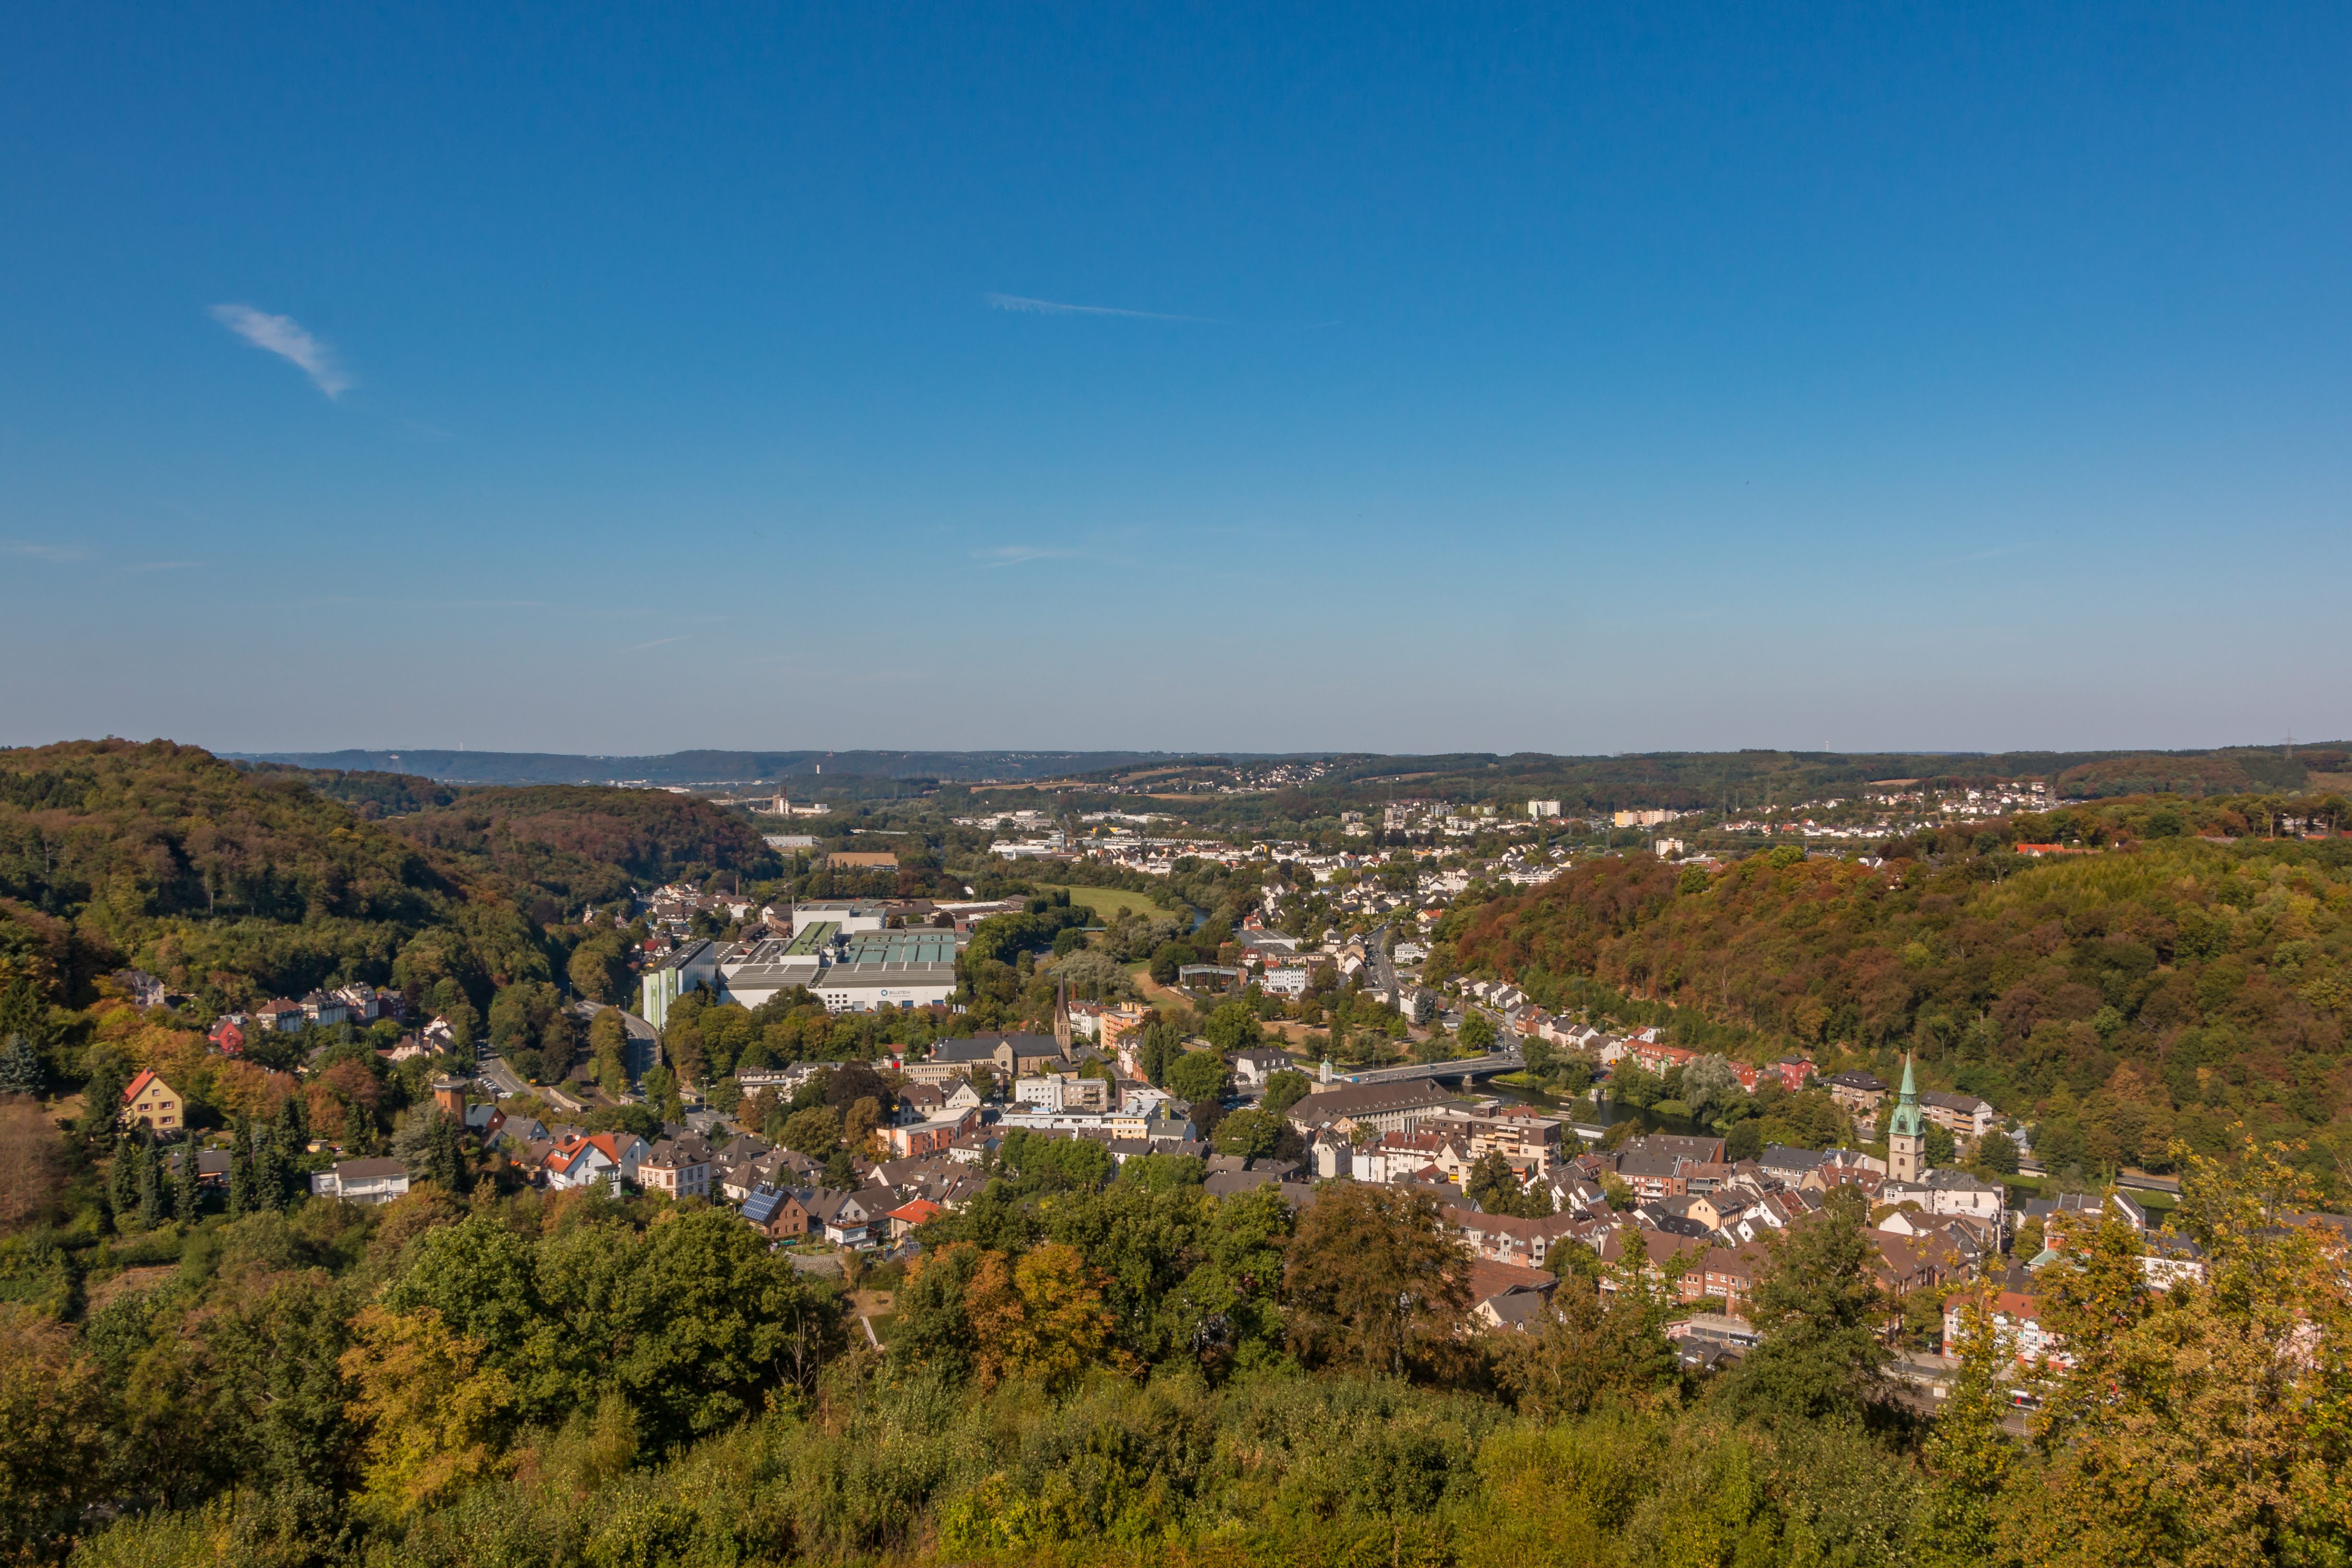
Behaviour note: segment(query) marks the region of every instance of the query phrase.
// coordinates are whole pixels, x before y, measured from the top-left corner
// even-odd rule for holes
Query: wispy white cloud
[[[86,553],[81,548],[48,544],[37,541],[10,540],[1,547],[10,553],[55,563],[80,559]]]
[[[1070,559],[1077,554],[1076,550],[1022,545],[1013,545],[978,549],[971,552],[973,559],[983,561],[992,568],[1010,567],[1042,559]]]
[[[268,314],[244,304],[217,304],[210,308],[213,318],[251,344],[287,359],[305,371],[323,393],[334,400],[355,382],[338,362],[331,350],[290,317]]]
[[[982,298],[989,308],[1011,312],[1046,315],[1087,315],[1203,324],[1223,324],[1214,319],[1141,310],[1053,301],[992,292],[983,294]]]
[[[622,651],[625,653],[635,653],[680,642],[687,640],[688,634],[679,634],[672,636],[656,639],[632,645]]]

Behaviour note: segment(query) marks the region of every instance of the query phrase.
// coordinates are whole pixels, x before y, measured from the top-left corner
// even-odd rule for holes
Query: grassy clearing
[[[1035,885],[1042,891],[1067,891],[1073,903],[1087,907],[1104,919],[1119,911],[1124,910],[1147,916],[1169,914],[1142,894],[1123,889],[1085,886],[1064,886],[1041,883]]]

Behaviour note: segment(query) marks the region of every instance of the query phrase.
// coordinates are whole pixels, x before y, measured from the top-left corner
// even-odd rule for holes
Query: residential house
[[[873,1239],[873,1229],[891,1207],[897,1207],[894,1194],[855,1193],[817,1187],[795,1195],[807,1215],[810,1231],[838,1246],[862,1246]],[[887,1204],[876,1202],[877,1197],[891,1199]]]
[[[1734,1246],[1716,1246],[1700,1254],[1697,1261],[1684,1271],[1678,1282],[1682,1300],[1694,1301],[1712,1297],[1723,1300],[1726,1312],[1738,1316],[1752,1299],[1758,1281],[1769,1265],[1769,1254],[1762,1243],[1745,1241]]]
[[[635,1179],[639,1186],[649,1193],[659,1193],[673,1199],[709,1197],[710,1186],[711,1150],[698,1135],[681,1138],[665,1138],[656,1142],[637,1164]]]
[[[1489,1329],[1524,1333],[1541,1326],[1559,1279],[1546,1270],[1482,1258],[1471,1262],[1467,1280],[1471,1313],[1476,1321]]]
[[[228,1150],[199,1149],[195,1151],[197,1179],[200,1186],[215,1190],[226,1188],[231,1169],[232,1156]],[[171,1151],[166,1157],[166,1170],[176,1180],[181,1162],[186,1157],[186,1150]]]
[[[110,977],[121,986],[133,1005],[142,1009],[163,1008],[168,1005],[167,986],[161,978],[144,970],[133,967],[116,971]]]
[[[1965,1215],[2000,1226],[2005,1213],[2007,1191],[2000,1183],[1979,1178],[1964,1170],[1930,1167],[1917,1182],[1884,1181],[1875,1196],[1880,1202],[1916,1203],[1922,1212],[1932,1215]]]
[[[404,1165],[397,1159],[381,1158],[340,1162],[329,1170],[313,1173],[310,1179],[313,1195],[364,1205],[386,1204],[408,1193],[411,1179]]]
[[[2184,1281],[2201,1283],[2207,1277],[2207,1258],[2201,1248],[2189,1237],[2168,1229],[2144,1233],[2142,1239],[2146,1249],[2140,1260],[2142,1272],[2155,1289],[2167,1290]]]
[[[761,1186],[748,1193],[742,1203],[741,1213],[746,1222],[756,1231],[774,1242],[806,1234],[810,1227],[809,1214],[794,1193]]]
[[[880,1129],[893,1159],[910,1159],[946,1155],[960,1138],[978,1128],[980,1121],[978,1110],[968,1110],[941,1115],[922,1123]]]
[[[2073,1358],[2063,1350],[2063,1337],[2042,1326],[2039,1298],[2026,1292],[2003,1288],[1993,1294],[1990,1303],[1994,1343],[2021,1364],[2031,1366],[2046,1361],[2058,1366],[2071,1366]],[[1971,1291],[1947,1297],[1944,1316],[1944,1343],[1948,1348],[1958,1341],[1962,1332],[1962,1312],[1978,1300]]]
[[[1234,1082],[1246,1089],[1262,1090],[1270,1077],[1276,1072],[1298,1068],[1297,1061],[1283,1051],[1267,1048],[1253,1048],[1234,1052],[1227,1057]]]
[[[1856,1115],[1874,1113],[1888,1093],[1888,1085],[1867,1071],[1849,1071],[1832,1075],[1825,1082],[1834,1103]]]
[[[636,1184],[639,1166],[650,1152],[645,1141],[634,1134],[620,1132],[573,1135],[554,1146],[543,1162],[549,1186],[559,1190],[579,1189],[601,1183],[615,1186]]]
[[[1087,1112],[1107,1114],[1110,1110],[1113,1086],[1107,1079],[1083,1078],[1068,1073],[1050,1072],[1038,1076],[1016,1080],[1011,1098],[1015,1103],[1035,1106],[1049,1112]]]
[[[1621,1146],[1620,1153],[1667,1155],[1696,1163],[1720,1164],[1725,1158],[1725,1139],[1717,1136],[1651,1134],[1630,1138]]]
[[[1919,1105],[1929,1120],[1945,1128],[1962,1143],[1972,1141],[1991,1132],[1999,1117],[1993,1106],[1984,1099],[1966,1093],[1924,1091],[1917,1094]]]
[[[309,1021],[300,1003],[286,998],[277,998],[256,1009],[251,1015],[255,1027],[262,1032],[297,1032]]]
[[[184,1129],[184,1103],[182,1096],[152,1070],[142,1070],[122,1092],[121,1118],[125,1126],[142,1127],[158,1134],[177,1134]]]
[[[1589,1223],[1579,1216],[1560,1214],[1537,1218],[1487,1214],[1465,1207],[1449,1207],[1443,1210],[1443,1222],[1461,1237],[1477,1257],[1539,1268],[1564,1239],[1580,1238]]]
[[[353,1009],[338,995],[318,989],[306,994],[299,1004],[306,1020],[322,1027],[330,1027],[351,1020]]]
[[[943,1206],[926,1198],[916,1197],[889,1211],[885,1217],[887,1222],[890,1239],[895,1242],[906,1239],[917,1228],[945,1212]]]
[[[1759,1157],[1758,1164],[1765,1174],[1792,1186],[1810,1183],[1818,1189],[1831,1185],[1821,1170],[1830,1157],[1823,1152],[1775,1145],[1768,1145]]]

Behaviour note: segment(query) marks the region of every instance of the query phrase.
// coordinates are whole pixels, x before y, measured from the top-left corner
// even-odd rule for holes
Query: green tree
[[[285,1155],[274,1129],[261,1129],[252,1134],[251,1198],[257,1207],[271,1210],[281,1209],[286,1204],[288,1173]]]
[[[1931,1568],[1968,1568],[2005,1561],[2000,1530],[2011,1506],[2005,1495],[2018,1458],[2016,1446],[2002,1426],[2009,1408],[2004,1385],[2008,1356],[1995,1332],[1991,1288],[1981,1285],[1961,1309],[1958,1336],[1944,1349],[1960,1364],[1926,1445],[1924,1459],[1933,1479],[1923,1521],[1923,1556]]]
[[[1458,1043],[1465,1054],[1477,1054],[1493,1051],[1497,1036],[1492,1021],[1482,1012],[1474,1008],[1467,1012],[1457,1034]]]
[[[1436,1200],[1425,1192],[1335,1182],[1320,1187],[1316,1203],[1305,1210],[1286,1255],[1285,1287],[1292,1346],[1309,1363],[1351,1366],[1381,1376],[1442,1370],[1458,1346],[1468,1303],[1466,1252],[1444,1229]]]
[[[1303,1071],[1284,1068],[1268,1076],[1261,1103],[1262,1108],[1278,1117],[1283,1116],[1311,1092],[1311,1082]]]
[[[1154,1017],[1143,1029],[1143,1040],[1136,1048],[1136,1065],[1143,1068],[1143,1077],[1153,1089],[1167,1089],[1167,1071],[1183,1052],[1183,1031],[1164,1018]]]
[[[1865,1232],[1866,1204],[1853,1188],[1832,1189],[1822,1209],[1768,1239],[1769,1259],[1747,1314],[1762,1337],[1717,1390],[1732,1412],[1779,1422],[1856,1422],[1883,1388],[1883,1368],[1889,1355],[1877,1333],[1887,1310],[1870,1269],[1876,1253]]]
[[[1284,1126],[1282,1120],[1268,1111],[1239,1110],[1223,1118],[1217,1125],[1214,1145],[1219,1153],[1255,1159],[1274,1155]]]
[[[1187,1051],[1166,1069],[1164,1087],[1172,1094],[1184,1101],[1204,1105],[1214,1105],[1223,1094],[1227,1071],[1223,1058],[1215,1050]]]
[[[655,1063],[642,1075],[640,1085],[648,1105],[662,1121],[671,1123],[683,1121],[684,1106],[675,1075],[666,1064]]]
[[[1579,1272],[1565,1272],[1555,1290],[1550,1311],[1528,1334],[1505,1336],[1498,1377],[1523,1414],[1547,1423],[1579,1417],[1611,1401],[1637,1408],[1652,1407],[1677,1386],[1681,1378],[1675,1348],[1663,1331],[1679,1304],[1637,1271],[1628,1270],[1609,1293]]]
[[[1971,1166],[1979,1172],[1996,1176],[2017,1175],[2020,1162],[2016,1143],[2006,1134],[1996,1131],[1979,1138],[1971,1148]]]
[[[199,1217],[201,1206],[199,1147],[192,1134],[184,1140],[179,1153],[173,1194],[173,1218],[184,1227],[194,1226]]]
[[[792,1113],[785,1122],[781,1141],[785,1147],[814,1160],[824,1161],[839,1147],[842,1124],[840,1113],[830,1106],[819,1105]]]
[[[16,1031],[8,1033],[0,1046],[0,1094],[18,1094],[37,1097],[46,1086],[46,1070],[40,1051],[30,1034]]]
[[[1255,1046],[1262,1040],[1263,1033],[1258,1018],[1244,1001],[1234,999],[1223,1002],[1213,1011],[1203,1026],[1202,1033],[1218,1051],[1229,1052]]]
[[[232,1120],[227,1190],[227,1213],[234,1218],[252,1213],[263,1206],[256,1187],[253,1155],[253,1135],[248,1119],[240,1114]]]
[[[1694,1118],[1703,1122],[1744,1102],[1745,1095],[1731,1062],[1721,1055],[1707,1055],[1688,1063],[1683,1072],[1680,1095]]]
[[[618,1005],[631,1000],[631,977],[624,938],[619,932],[607,931],[587,940],[573,950],[567,966],[567,975],[575,992],[589,1000]]]
[[[132,1077],[119,1057],[110,1050],[92,1051],[89,1062],[89,1075],[82,1089],[83,1110],[76,1126],[84,1136],[96,1140],[111,1137],[121,1121],[122,1097]]]
[[[138,1227],[141,1193],[141,1134],[126,1133],[118,1135],[114,1145],[109,1174],[108,1199],[114,1221],[119,1229],[129,1230]]]
[[[72,1333],[25,1304],[0,1301],[0,1550],[11,1562],[58,1561],[81,1528],[81,1510],[100,1493],[108,1474],[105,1458],[107,1390],[100,1367],[76,1345]]]
[[[1497,1150],[1490,1150],[1474,1162],[1465,1177],[1465,1195],[1479,1205],[1485,1212],[1529,1218],[1543,1218],[1556,1211],[1548,1189],[1530,1190],[1525,1186],[1506,1155]]]
[[[2303,1149],[2245,1138],[2227,1158],[2175,1150],[2183,1166],[2180,1217],[2207,1253],[2208,1277],[2154,1292],[2141,1269],[2138,1237],[2113,1217],[2064,1236],[2065,1259],[2039,1273],[2044,1323],[2061,1333],[2076,1367],[2053,1384],[2033,1426],[2034,1448],[2048,1458],[2033,1485],[2020,1485],[2011,1541],[2028,1564],[2326,1562],[2352,1546],[2343,1466],[2352,1455],[2344,1423],[2352,1397],[2344,1348],[2352,1336],[2352,1302],[2342,1269],[2342,1235],[2305,1217],[2316,1196],[2295,1164]]]

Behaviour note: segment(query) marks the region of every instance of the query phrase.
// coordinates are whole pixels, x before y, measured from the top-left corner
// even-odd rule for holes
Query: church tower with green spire
[[[1921,1181],[1927,1167],[1924,1113],[1918,1103],[1912,1059],[1906,1054],[1897,1103],[1889,1117],[1887,1174],[1889,1180],[1907,1182]]]

